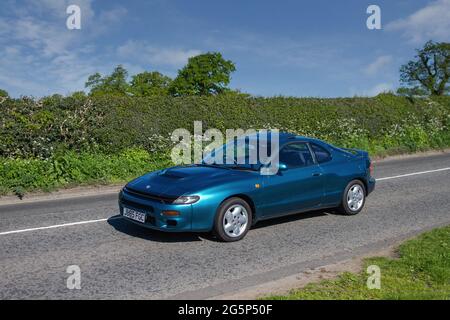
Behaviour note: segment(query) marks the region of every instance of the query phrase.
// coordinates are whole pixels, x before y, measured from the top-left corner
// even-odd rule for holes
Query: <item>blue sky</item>
[[[398,87],[398,70],[401,64],[414,56],[414,50],[430,39],[450,42],[450,0],[418,1],[369,1],[359,0],[337,1],[281,1],[231,0],[226,1],[196,0],[165,1],[159,0],[136,1],[94,0],[3,0],[0,15],[0,88],[5,89],[13,96],[27,95],[40,96],[56,93],[66,94],[83,89],[87,77],[94,72],[110,73],[116,65],[122,64],[132,73],[157,70],[173,78],[190,56],[209,51],[220,51],[226,58],[236,62],[237,70],[232,76],[231,87],[256,95],[271,96],[275,95],[328,97],[361,95],[369,96]],[[75,3],[81,7],[81,30],[67,30],[66,25],[66,7]],[[381,7],[382,30],[368,30],[366,26],[367,8],[371,3]]]

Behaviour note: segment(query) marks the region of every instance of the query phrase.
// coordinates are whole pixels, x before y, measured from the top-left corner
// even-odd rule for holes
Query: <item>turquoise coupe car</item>
[[[163,231],[184,232],[198,232],[213,231],[217,238],[223,241],[236,241],[242,239],[256,222],[267,219],[319,209],[333,208],[347,215],[355,215],[363,209],[366,198],[375,188],[375,180],[371,174],[371,161],[367,152],[353,149],[342,149],[319,140],[286,133],[279,133],[278,169],[276,174],[267,175],[261,174],[262,163],[250,164],[220,164],[203,161],[198,164],[177,166],[149,173],[130,182],[120,191],[119,198],[120,214],[126,219],[141,226]]]

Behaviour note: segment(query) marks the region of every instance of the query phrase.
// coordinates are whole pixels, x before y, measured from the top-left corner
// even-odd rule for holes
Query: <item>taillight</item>
[[[370,163],[369,168],[370,176],[373,176],[373,169],[374,171],[373,163]]]

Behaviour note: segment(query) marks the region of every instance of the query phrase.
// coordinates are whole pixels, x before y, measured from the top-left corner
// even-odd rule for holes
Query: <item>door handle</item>
[[[317,177],[322,175],[322,173],[316,172],[317,173],[313,173],[312,176]]]

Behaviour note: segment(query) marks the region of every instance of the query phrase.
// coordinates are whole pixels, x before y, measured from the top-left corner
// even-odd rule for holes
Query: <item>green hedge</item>
[[[49,191],[61,187],[91,183],[103,184],[110,183],[116,183],[131,179],[146,172],[154,170],[171,165],[170,158],[164,156],[150,155],[147,151],[138,149],[129,149],[116,155],[109,155],[85,152],[79,153],[72,151],[68,151],[62,154],[54,156],[48,159],[2,159],[0,163],[0,194],[7,194],[14,193],[18,195],[23,195],[26,191],[39,190]]]
[[[106,154],[115,154],[129,148],[141,148],[151,152],[167,150],[170,144],[170,133],[177,128],[192,129],[194,120],[202,120],[204,129],[211,128],[225,129],[230,128],[276,128],[304,135],[317,137],[342,146],[356,146],[378,153],[383,150],[399,148],[412,151],[425,148],[433,148],[448,145],[448,135],[450,123],[450,96],[437,99],[419,99],[411,101],[406,98],[385,94],[372,98],[349,98],[327,99],[305,98],[257,98],[238,95],[226,95],[214,97],[199,97],[177,98],[164,97],[148,98],[133,98],[105,97],[93,98],[51,97],[36,101],[28,98],[15,100],[9,99],[0,104],[0,157],[28,158],[32,157],[47,158],[61,150],[88,151],[100,151]]]
[[[448,147],[450,143],[450,97],[438,97],[430,99],[410,99],[389,94],[383,94],[373,98],[339,98],[331,99],[279,97],[262,98],[231,94],[221,96],[176,98],[168,97],[140,98],[114,97],[67,97],[53,96],[38,100],[28,98],[16,99],[3,99],[0,103],[0,193],[15,190],[45,189],[69,184],[97,181],[109,182],[123,180],[148,170],[166,165],[171,144],[170,135],[175,128],[188,128],[192,133],[194,120],[203,120],[203,129],[216,128],[223,130],[230,128],[277,128],[281,130],[319,138],[343,147],[354,147],[367,150],[373,155],[382,155]],[[139,154],[141,158],[129,157],[130,154]]]

